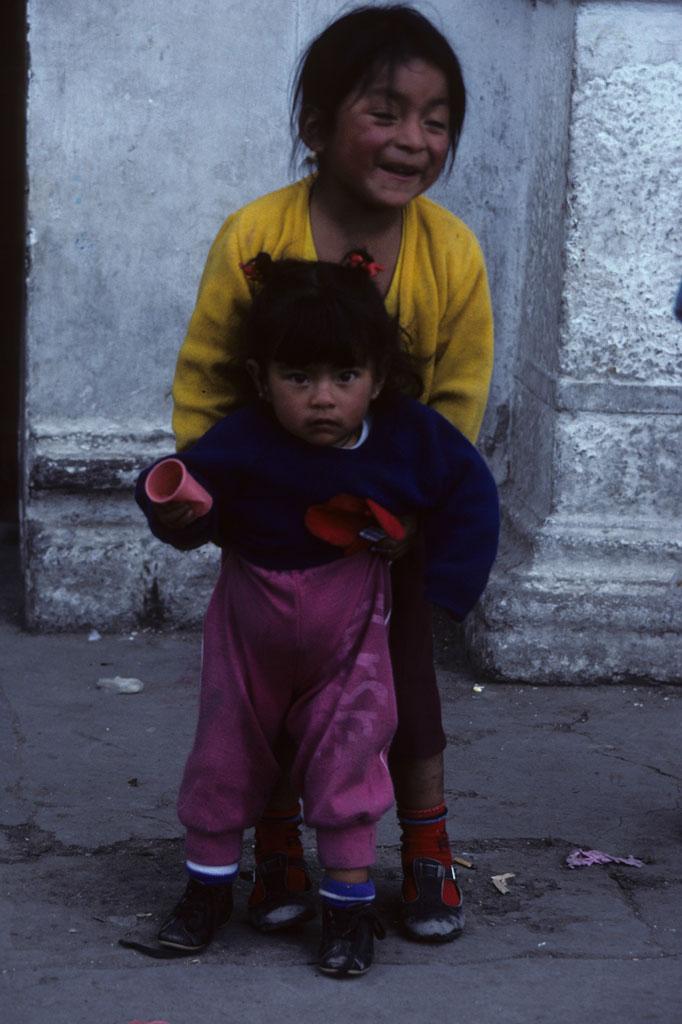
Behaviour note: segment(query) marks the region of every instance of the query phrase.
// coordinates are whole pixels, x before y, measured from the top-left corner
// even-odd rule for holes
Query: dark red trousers
[[[446,738],[442,727],[441,704],[433,661],[433,647],[431,607],[424,597],[424,543],[418,539],[403,557],[392,564],[392,612],[389,641],[398,713],[398,727],[391,749],[391,754],[398,757],[429,758],[443,751],[446,745]]]

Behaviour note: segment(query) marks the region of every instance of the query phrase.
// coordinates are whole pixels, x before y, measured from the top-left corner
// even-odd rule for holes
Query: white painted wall
[[[75,4],[60,0],[29,0],[31,71],[28,123],[30,266],[26,354],[24,548],[30,623],[51,628],[87,623],[115,626],[143,614],[153,589],[169,621],[198,620],[197,578],[207,582],[206,553],[182,559],[148,539],[127,490],[137,468],[170,445],[170,381],[208,248],[224,216],[247,201],[286,182],[289,174],[288,94],[295,58],[307,41],[344,7],[331,0],[253,0],[247,5],[214,0],[114,0],[105,4]],[[433,196],[460,215],[479,234],[488,262],[497,326],[497,368],[481,442],[500,482],[509,474],[509,423],[521,347],[558,328],[561,242],[574,12],[570,0],[434,0],[421,6],[449,35],[463,63],[470,107],[453,175],[435,187]]]

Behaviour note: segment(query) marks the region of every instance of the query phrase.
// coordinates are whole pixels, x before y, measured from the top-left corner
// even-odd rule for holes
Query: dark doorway
[[[25,124],[27,68],[26,0],[6,0],[0,7],[0,103],[2,131],[2,155],[0,177],[1,228],[0,233],[0,274],[2,305],[0,336],[0,523],[16,525],[18,519],[19,471],[18,446],[25,278]]]

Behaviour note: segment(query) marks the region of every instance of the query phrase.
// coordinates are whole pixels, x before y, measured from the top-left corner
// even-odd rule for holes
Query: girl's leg
[[[315,913],[312,898],[312,882],[305,862],[300,832],[301,823],[300,792],[289,780],[289,770],[294,757],[291,742],[284,738],[277,746],[277,756],[282,772],[265,809],[256,826],[254,855],[255,861],[254,883],[249,899],[249,920],[254,927],[266,933],[297,926],[313,917]]]
[[[461,893],[455,879],[449,842],[445,824],[447,811],[444,802],[443,751],[446,741],[442,725],[440,699],[433,662],[431,610],[423,594],[424,563],[423,548],[419,543],[393,565],[393,610],[390,635],[391,653],[395,682],[399,724],[391,750],[389,763],[395,791],[402,834],[403,894],[403,923],[410,937],[430,942],[449,941],[461,933],[464,921]]]
[[[434,836],[419,825],[407,823],[418,820],[419,813],[444,808],[443,771],[443,750],[446,741],[442,727],[440,697],[434,668],[430,605],[423,598],[423,548],[418,544],[392,566],[392,614],[390,630],[390,646],[398,712],[398,728],[391,748],[389,764],[402,826],[406,927],[410,930],[410,912],[415,912],[437,921],[435,928],[444,930],[448,939],[461,931],[462,912],[457,909],[462,899],[452,873],[449,845],[444,826],[440,835]],[[421,888],[429,891],[428,900],[415,900],[417,881],[414,877],[415,848],[422,848],[424,837],[428,839],[425,852],[442,866],[442,879]],[[286,775],[280,779],[268,805],[268,816],[297,802],[298,792]],[[269,843],[280,842],[282,857],[298,838],[298,829],[284,836],[275,836],[266,821],[257,825],[256,838],[262,835]],[[293,884],[310,886],[308,876],[293,876]],[[276,910],[278,895],[273,889],[271,901]],[[286,891],[278,897],[287,901],[292,893]]]
[[[332,863],[339,870],[371,863],[374,857],[374,823],[392,801],[392,791],[385,758],[378,758],[382,743],[387,745],[394,729],[394,700],[386,635],[388,567],[378,559],[369,556],[346,560],[301,573],[301,626],[306,632],[300,643],[306,657],[306,678],[301,681],[301,699],[293,704],[286,723],[298,747],[292,778],[305,789],[306,821],[318,830],[321,858],[326,865],[326,822],[334,823],[329,836],[336,856],[339,852],[339,813],[355,823],[358,803],[370,791],[376,803],[369,810],[366,822],[352,825],[344,835],[344,857]],[[256,870],[257,882],[252,895],[253,923],[264,928],[254,917],[261,902],[268,909],[264,930],[269,930],[310,885],[309,875],[293,872],[286,886],[281,885],[282,874],[264,875],[259,864]],[[298,841],[297,824],[276,833],[272,824],[278,804],[272,799],[256,831],[257,847],[279,840],[279,859],[300,867],[302,850],[293,845]],[[377,762],[365,762],[362,743],[354,754],[352,740],[376,728],[382,739],[377,748],[374,738],[367,745]],[[332,775],[339,791],[325,795],[321,781],[306,786],[308,776],[321,780]],[[376,651],[363,652],[363,640],[378,647]],[[347,799],[351,800],[348,809],[339,806]],[[357,678],[351,678],[351,668],[357,671]],[[328,759],[327,770],[318,769]]]
[[[237,559],[227,557],[205,618],[200,710],[194,745],[188,758],[178,800],[179,817],[186,827],[187,868],[190,878],[185,894],[159,933],[159,942],[177,949],[194,950],[204,947],[231,911],[231,882],[237,873],[243,829],[255,822],[280,771],[275,747],[290,702],[292,681],[287,672],[291,659],[282,656],[282,636],[285,647],[290,647],[290,630],[286,625],[294,606],[285,589]]]
[[[369,878],[369,868],[340,869],[326,868],[326,875],[333,880],[348,885],[365,883]]]
[[[372,964],[374,936],[383,937],[383,930],[373,911],[375,892],[367,867],[375,858],[375,822],[392,803],[392,789],[386,761],[388,745],[395,728],[395,708],[387,639],[387,622],[390,584],[387,566],[378,559],[362,555],[332,567],[332,573],[312,573],[301,596],[302,647],[305,657],[300,696],[290,710],[286,723],[297,746],[292,776],[302,782],[307,822],[317,829],[319,858],[326,871],[319,890],[322,903],[322,935],[318,965],[322,972],[334,975],[364,974]]]
[[[257,820],[280,773],[276,747],[292,696],[291,633],[295,604],[288,588],[287,573],[269,574],[228,555],[205,617],[199,718],[193,747],[186,764],[178,800],[179,817],[187,830],[187,859],[206,865],[226,863],[226,858],[238,859],[240,834]]]
[[[425,788],[431,791],[424,796],[442,796],[442,792],[433,793],[443,783],[440,775],[428,769],[422,772],[418,766],[422,763],[442,764],[442,753],[447,743],[442,725],[440,697],[433,660],[432,620],[431,607],[424,597],[424,551],[422,538],[418,538],[407,553],[392,564],[392,610],[389,639],[398,714],[398,725],[391,749],[391,772],[396,765],[396,795],[399,801],[405,794],[412,802]],[[410,771],[400,772],[401,764],[406,764]]]
[[[376,823],[393,802],[393,791],[387,764],[387,751],[396,726],[395,703],[387,639],[391,581],[387,565],[375,556],[360,555],[306,572],[300,595],[300,619],[302,660],[297,695],[289,711],[286,726],[297,748],[291,777],[302,785],[306,822],[317,830],[318,850],[322,865],[336,870],[365,868],[374,861]]]
[[[372,965],[374,953],[374,937],[384,938],[385,932],[373,909],[375,890],[367,870],[336,872],[328,869],[321,883],[320,892],[322,903],[322,933],[319,952],[318,967],[325,974],[339,976],[364,974]],[[358,875],[365,875],[364,880],[350,881],[346,879]],[[342,880],[334,876],[343,875]]]

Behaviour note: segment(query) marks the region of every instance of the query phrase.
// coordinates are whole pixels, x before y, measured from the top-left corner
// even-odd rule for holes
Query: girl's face
[[[305,140],[320,159],[320,181],[328,186],[334,186],[363,204],[376,208],[400,208],[430,187],[441,173],[448,153],[449,141],[449,111],[446,78],[439,69],[418,58],[396,68],[390,78],[387,70],[380,74],[363,94],[351,94],[340,106],[333,129],[328,137],[315,139],[315,121],[311,120],[309,137]]]
[[[269,364],[265,373],[261,374],[256,363],[250,360],[247,367],[262,397],[269,401],[276,417],[284,429],[295,436],[314,445],[323,446],[350,447],[358,439],[363,421],[367,415],[371,401],[379,395],[382,384],[369,367],[351,367],[342,369],[325,364],[316,364],[305,367],[293,367],[277,362]]]

